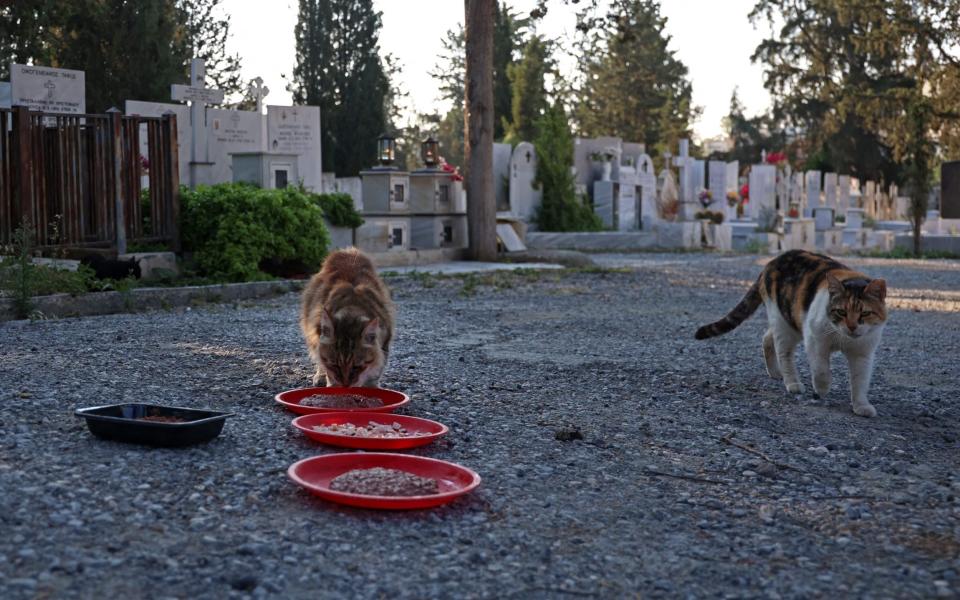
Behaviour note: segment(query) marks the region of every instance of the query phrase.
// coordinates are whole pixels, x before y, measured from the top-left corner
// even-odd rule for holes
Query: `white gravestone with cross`
[[[267,152],[274,153],[294,154],[298,156],[298,171],[304,187],[319,192],[322,188],[322,176],[320,110],[318,106],[279,106],[267,105]]]
[[[171,99],[190,102],[191,127],[190,180],[191,187],[211,182],[209,173],[211,165],[209,158],[209,153],[205,113],[206,105],[223,103],[224,91],[205,87],[205,61],[201,59],[192,59],[190,85],[171,84]]]
[[[510,214],[529,222],[534,218],[542,200],[542,191],[534,187],[537,167],[537,158],[534,146],[528,142],[520,142],[513,151],[510,162],[509,196]]]

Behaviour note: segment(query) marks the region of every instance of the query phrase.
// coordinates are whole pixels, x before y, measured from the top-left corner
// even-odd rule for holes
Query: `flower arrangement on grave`
[[[141,154],[140,153],[139,158],[140,166],[142,170],[146,172],[149,171],[149,159]]]
[[[463,181],[463,176],[459,173],[459,168],[446,162],[445,158],[439,155],[438,160],[438,166],[446,173],[450,174],[451,180],[454,181]]]
[[[792,206],[788,209],[787,216],[790,218],[799,218],[799,211],[797,207],[796,206]]]
[[[704,209],[705,209],[713,203],[712,192],[708,189],[702,189],[698,194],[698,199]]]
[[[749,185],[750,184],[746,183],[741,187],[739,197],[740,199],[737,205],[736,210],[737,218],[742,218],[744,213],[744,209],[745,205],[749,202]]]
[[[729,191],[726,195],[727,202],[729,207],[732,208],[736,207],[740,201],[740,197],[737,191]]]
[[[783,152],[774,152],[766,155],[766,163],[771,165],[780,166],[784,165],[787,161],[787,155]]]

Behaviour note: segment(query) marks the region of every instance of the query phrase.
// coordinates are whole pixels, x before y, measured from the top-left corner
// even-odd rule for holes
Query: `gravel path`
[[[766,319],[759,313],[732,334],[707,342],[694,342],[693,330],[731,308],[761,268],[757,257],[668,254],[598,256],[616,272],[521,273],[446,279],[421,276],[390,278],[399,307],[399,332],[385,383],[413,396],[406,413],[440,420],[452,428],[447,440],[414,452],[465,464],[485,477],[479,491],[446,508],[408,513],[382,513],[337,507],[310,496],[288,481],[284,470],[299,458],[336,451],[312,444],[289,426],[292,416],[271,402],[274,392],[306,384],[310,371],[296,323],[298,298],[294,295],[238,306],[199,306],[193,310],[0,325],[0,597],[18,598],[463,597],[504,598],[641,597],[955,597],[960,594],[960,365],[960,262],[848,261],[889,281],[893,310],[879,356],[872,397],[880,416],[871,420],[854,416],[848,406],[846,366],[836,359],[834,391],[824,401],[791,397],[763,369],[759,343]],[[152,449],[96,440],[72,414],[74,408],[123,401],[148,401],[235,411],[219,439],[191,449]]]

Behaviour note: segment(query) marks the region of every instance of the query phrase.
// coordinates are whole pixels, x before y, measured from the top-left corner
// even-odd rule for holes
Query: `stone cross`
[[[205,87],[205,60],[196,58],[191,60],[191,77],[189,86],[175,84],[171,85],[171,99],[190,102],[191,123],[192,127],[190,173],[192,187],[205,182],[201,180],[199,169],[210,165],[207,141],[205,113],[207,104],[219,104],[223,102],[224,91]]]
[[[270,92],[269,88],[263,84],[263,78],[258,76],[249,83],[248,92],[255,101],[256,105],[256,111],[258,114],[262,113],[262,108],[263,100]]]

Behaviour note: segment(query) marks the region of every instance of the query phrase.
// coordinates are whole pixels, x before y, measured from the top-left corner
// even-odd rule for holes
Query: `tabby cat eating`
[[[312,384],[343,387],[379,387],[379,382],[386,365],[394,329],[394,309],[387,287],[378,276],[371,260],[356,248],[335,251],[327,257],[320,271],[311,278],[303,293],[300,323],[309,353],[316,366]]]
[[[742,300],[723,319],[697,329],[695,337],[700,340],[728,333],[744,321],[763,303],[766,309],[769,324],[761,344],[768,374],[775,378],[782,377],[787,390],[792,393],[802,393],[805,389],[799,378],[795,362],[795,347],[802,340],[810,363],[813,389],[818,397],[826,396],[831,383],[830,357],[833,352],[842,352],[849,363],[852,409],[858,416],[873,417],[877,412],[867,398],[874,357],[887,317],[885,302],[886,284],[883,279],[872,279],[826,256],[805,251],[795,250],[786,252],[769,262]]]

